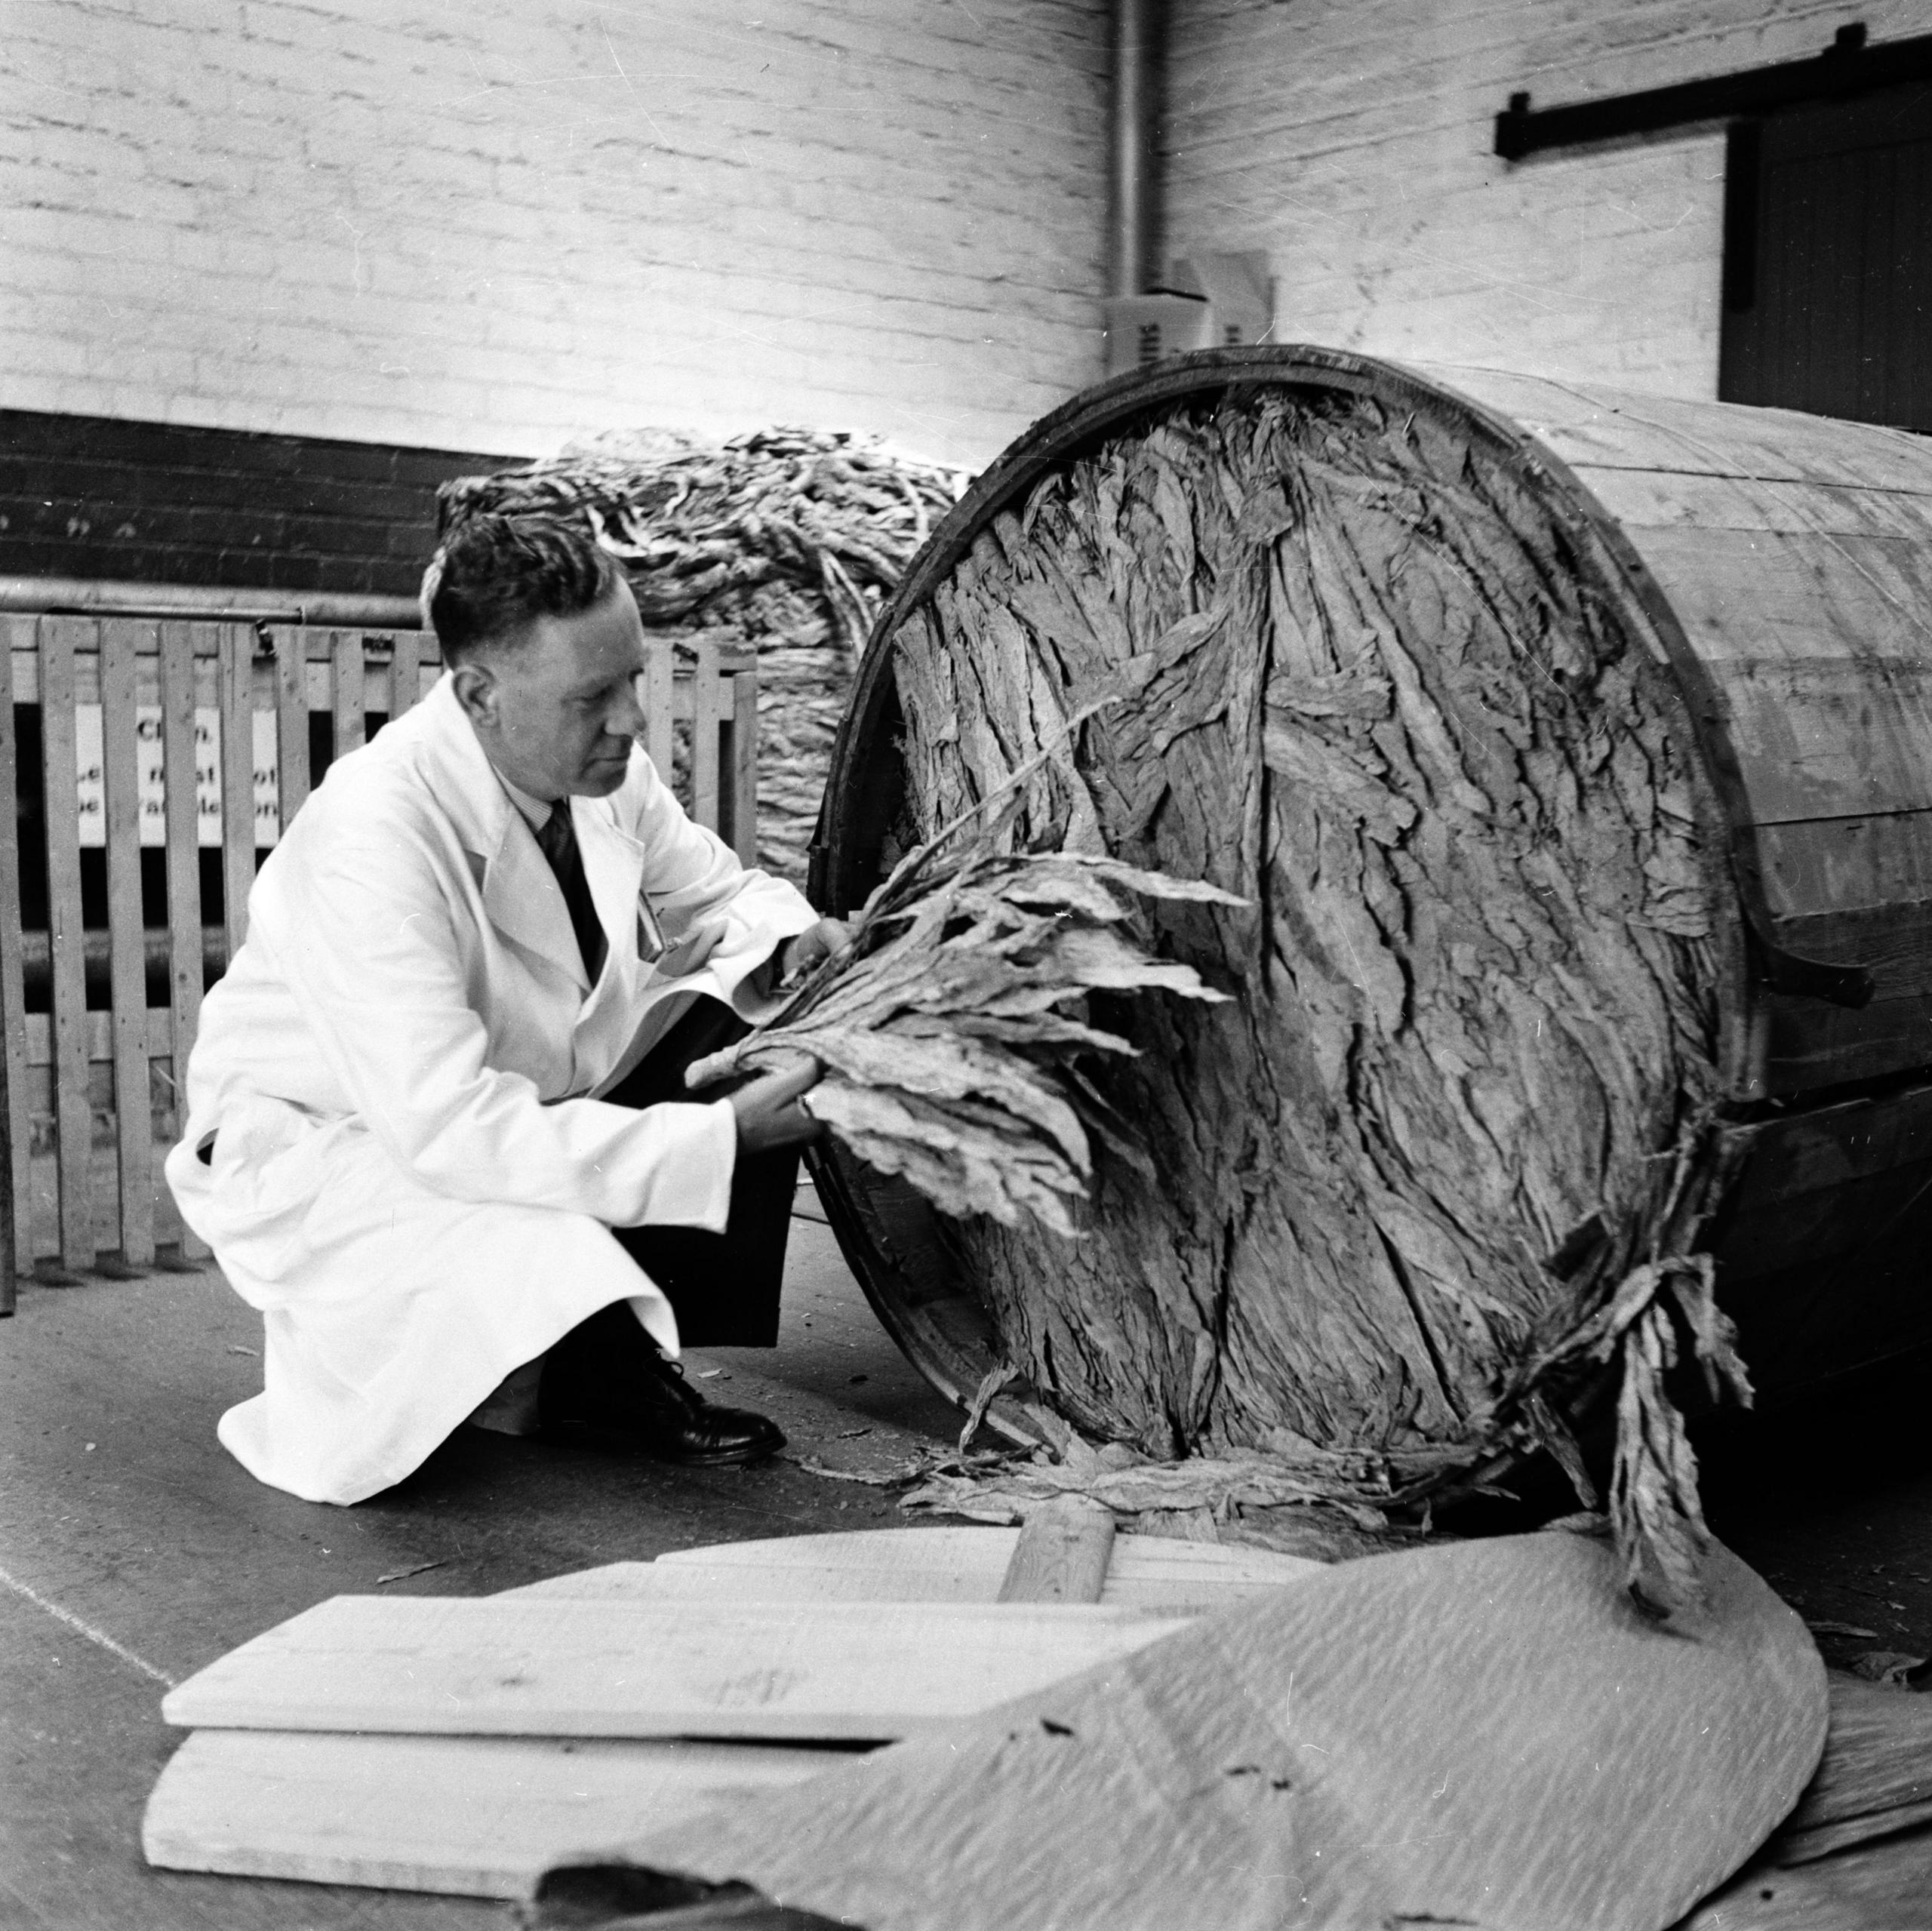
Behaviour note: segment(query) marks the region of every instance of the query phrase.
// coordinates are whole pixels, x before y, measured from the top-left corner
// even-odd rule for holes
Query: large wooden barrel
[[[1660,399],[1474,369],[1406,368],[1313,348],[1207,351],[1093,389],[1037,425],[986,474],[921,552],[873,632],[835,752],[812,866],[821,906],[856,907],[904,846],[1098,696],[1115,700],[1071,738],[1027,830],[1211,876],[1256,902],[1247,921],[1188,909],[1159,924],[1158,941],[1238,995],[1227,1016],[1128,1016],[1144,1056],[1118,1097],[1148,1122],[1161,1182],[1106,1173],[1090,1232],[1063,1250],[938,1222],[916,1196],[832,1148],[814,1159],[834,1226],[878,1314],[938,1389],[961,1401],[1003,1359],[1081,1425],[1161,1451],[1266,1443],[1275,1428],[1334,1447],[1427,1442],[1561,1317],[1565,1287],[1690,1239],[1710,1251],[1760,1393],[1776,1394],[1932,1341],[1921,1254],[1932,1186],[1932,441],[1784,411]],[[995,1423],[1024,1438],[1022,1411],[995,1404]]]

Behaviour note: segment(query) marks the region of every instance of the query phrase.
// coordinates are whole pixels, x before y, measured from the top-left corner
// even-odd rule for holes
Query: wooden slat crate
[[[11,1310],[17,1271],[69,1279],[85,1268],[115,1275],[205,1256],[177,1220],[161,1179],[160,1159],[179,1124],[177,1078],[195,1038],[203,989],[246,937],[247,896],[259,862],[312,789],[311,720],[326,718],[332,756],[359,746],[368,730],[418,702],[441,669],[432,639],[415,632],[180,620],[0,616],[0,783],[18,795],[21,773],[15,706],[38,707],[48,901],[47,930],[23,930],[19,814],[0,827],[0,1095],[8,1157],[0,1166],[0,1314]],[[648,748],[669,777],[680,724],[686,727],[683,801],[751,863],[755,851],[756,671],[752,656],[700,647],[694,667],[677,663],[672,638],[654,637],[645,684]],[[142,847],[163,853],[170,920],[165,929],[143,926]],[[108,919],[105,928],[83,924],[82,853],[104,846]],[[225,905],[220,926],[205,924],[200,853],[218,844]],[[165,980],[163,1002],[149,1006],[149,966]],[[52,1145],[51,1159],[33,1158],[35,1127]]]

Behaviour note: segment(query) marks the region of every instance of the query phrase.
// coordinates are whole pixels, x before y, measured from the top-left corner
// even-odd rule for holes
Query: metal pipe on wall
[[[1139,295],[1149,287],[1158,223],[1152,160],[1162,23],[1162,0],[1112,0],[1112,87],[1110,107],[1110,294],[1116,298]]]
[[[293,622],[351,629],[415,629],[421,627],[420,609],[414,598],[358,593],[332,593],[115,582],[73,578],[0,577],[0,612],[75,614],[97,617],[152,617],[234,621]]]

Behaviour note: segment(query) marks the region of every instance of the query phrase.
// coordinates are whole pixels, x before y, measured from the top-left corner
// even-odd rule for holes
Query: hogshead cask
[[[1921,1263],[1932,1183],[1932,443],[1904,433],[1780,411],[1644,397],[1475,369],[1411,369],[1312,348],[1208,351],[1094,389],[1036,426],[982,478],[918,558],[874,630],[835,754],[813,866],[821,905],[855,907],[906,850],[1043,749],[1053,755],[1016,833],[1214,881],[1246,907],[1163,906],[1152,916],[1157,944],[1236,997],[1218,1007],[1148,1000],[1115,1014],[1140,1056],[1097,1075],[1143,1133],[1155,1178],[1106,1161],[1079,1240],[937,1220],[903,1188],[832,1149],[814,1156],[836,1228],[886,1324],[941,1390],[963,1398],[995,1363],[1081,1429],[1158,1455],[1316,1444],[1426,1462],[1530,1361],[1647,1261],[1707,1252],[1761,1394],[1932,1339]]]

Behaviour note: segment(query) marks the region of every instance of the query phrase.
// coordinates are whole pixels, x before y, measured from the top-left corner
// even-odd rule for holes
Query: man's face
[[[629,587],[620,583],[598,604],[571,617],[540,617],[518,636],[488,647],[453,674],[457,692],[494,766],[514,785],[539,800],[573,795],[602,797],[623,783],[635,737],[645,728],[635,681],[645,666],[645,636]]]

